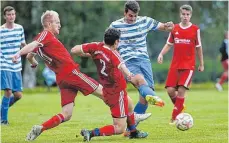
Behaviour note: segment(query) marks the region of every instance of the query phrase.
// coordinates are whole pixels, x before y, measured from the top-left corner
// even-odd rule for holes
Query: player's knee
[[[141,74],[136,74],[134,77],[133,82],[131,83],[133,83],[135,87],[139,87],[141,85],[146,84],[146,82],[144,78]]]
[[[20,92],[14,92],[14,95],[15,99],[19,100],[20,99],[22,98],[22,93]]]
[[[175,92],[177,92],[172,88],[167,88],[167,92],[170,97],[171,97],[175,96]]]
[[[8,89],[5,90],[5,95],[6,97],[10,97],[12,94],[12,90]]]

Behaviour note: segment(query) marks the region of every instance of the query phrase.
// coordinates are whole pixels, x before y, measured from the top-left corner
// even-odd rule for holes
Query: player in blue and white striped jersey
[[[10,6],[8,6],[4,8],[4,10],[3,15],[6,22],[6,23],[1,26],[0,29],[0,40],[1,44],[0,55],[0,59],[1,65],[0,63],[1,79],[1,90],[4,90],[4,95],[2,100],[1,109],[1,124],[8,124],[8,107],[12,105],[22,97],[22,78],[21,73],[22,67],[21,60],[16,64],[12,62],[12,59],[13,55],[17,53],[20,49],[20,48],[25,46],[26,45],[23,27],[21,25],[14,23],[14,22],[16,18],[16,12],[14,8]]]
[[[125,6],[124,17],[111,23],[110,27],[118,29],[121,31],[121,35],[118,50],[126,65],[131,72],[135,74],[141,74],[146,81],[145,85],[135,85],[141,95],[139,101],[135,107],[134,111],[140,114],[144,114],[148,107],[148,103],[159,106],[164,106],[164,102],[155,94],[154,89],[154,85],[152,69],[149,57],[147,50],[147,45],[146,40],[148,32],[156,30],[164,31],[168,31],[168,32],[172,30],[174,26],[173,22],[162,23],[152,18],[144,16],[138,16],[140,9],[139,4],[135,1],[126,1]]]

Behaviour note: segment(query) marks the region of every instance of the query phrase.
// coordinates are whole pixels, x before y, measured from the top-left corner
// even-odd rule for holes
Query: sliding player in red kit
[[[191,23],[190,19],[192,15],[192,7],[189,5],[184,5],[180,7],[180,13],[181,23],[175,25],[174,29],[172,31],[169,35],[167,42],[160,53],[158,57],[158,63],[163,63],[163,57],[169,50],[173,46],[174,48],[173,53],[173,57],[168,74],[167,78],[166,85],[167,92],[172,101],[174,105],[174,108],[172,113],[171,124],[174,124],[176,116],[184,109],[184,103],[186,90],[188,89],[192,79],[195,67],[195,54],[197,50],[197,52],[200,64],[197,70],[201,72],[204,71],[204,65],[202,49],[201,42],[200,34],[200,30],[198,26]]]
[[[103,93],[104,101],[110,108],[111,114],[113,118],[113,125],[108,125],[100,128],[96,128],[93,130],[82,129],[81,134],[84,138],[84,141],[90,141],[92,137],[99,136],[105,136],[116,135],[120,134],[124,132],[126,127],[126,123],[127,121],[127,126],[130,131],[130,135],[129,138],[144,138],[148,136],[148,134],[144,132],[140,132],[136,129],[135,125],[133,108],[133,104],[130,98],[127,94],[126,89],[126,81],[124,75],[125,75],[127,79],[131,82],[135,76],[140,76],[138,75],[133,75],[127,68],[120,58],[119,54],[116,50],[118,45],[120,36],[121,34],[119,30],[113,28],[109,28],[105,31],[104,38],[104,42],[92,43],[88,43],[80,45],[76,45],[76,46],[72,48],[71,52],[74,54],[91,56],[97,68],[97,72],[99,76],[99,81],[103,88]]]

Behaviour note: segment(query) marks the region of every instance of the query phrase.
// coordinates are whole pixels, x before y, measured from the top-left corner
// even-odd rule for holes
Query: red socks
[[[57,126],[64,121],[64,116],[62,114],[58,114],[54,116],[50,119],[42,124],[43,128],[42,129],[42,133],[44,130],[48,130],[49,129]]]
[[[183,108],[184,100],[186,98],[183,98],[178,96],[177,95],[176,100],[172,114],[172,119],[175,120],[176,116],[181,113],[181,112]]]
[[[92,131],[92,135],[95,136],[110,136],[115,134],[115,130],[113,125],[108,125],[103,127],[98,129],[99,128],[97,128],[93,130]]]

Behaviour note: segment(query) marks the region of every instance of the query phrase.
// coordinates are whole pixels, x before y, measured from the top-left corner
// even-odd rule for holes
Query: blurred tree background
[[[31,42],[33,37],[42,30],[40,19],[43,12],[47,10],[54,10],[58,12],[60,16],[62,26],[60,35],[58,37],[69,51],[74,45],[83,43],[103,40],[103,34],[105,30],[110,24],[111,22],[123,17],[124,7],[125,1],[1,1],[1,10],[8,5],[15,7],[17,14],[16,22],[24,26],[26,39],[27,43]],[[228,29],[228,1],[139,1],[141,9],[139,15],[142,16],[148,16],[162,22],[171,21],[178,23],[180,22],[179,13],[179,7],[184,4],[190,4],[193,8],[192,23],[199,25],[201,32],[202,44],[204,52],[205,72],[201,73],[196,72],[194,76],[193,82],[202,82],[215,81],[222,70],[219,54],[219,48],[224,38],[223,35],[224,31]],[[166,79],[167,72],[169,67],[172,53],[172,50],[165,57],[165,63],[161,65],[157,64],[156,60],[159,53],[167,39],[168,33],[156,31],[149,33],[147,40],[148,42],[148,50],[150,54],[152,65],[153,65],[154,77],[156,83],[163,83]],[[41,73],[44,67],[44,63],[38,58],[37,58],[40,63],[38,69],[34,70],[30,69],[28,63],[24,57],[23,64],[23,77],[25,87],[32,87],[36,85],[43,85],[43,79]],[[90,59],[75,57],[73,59],[81,65],[81,70],[85,73],[96,79],[97,79],[96,67]],[[1,25],[5,22],[2,14]]]

